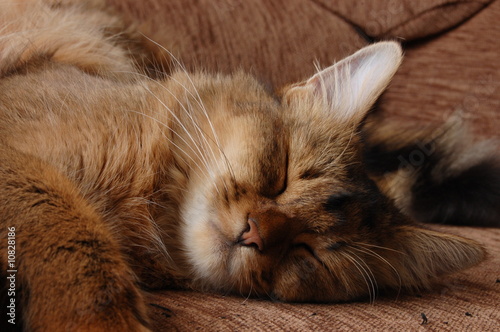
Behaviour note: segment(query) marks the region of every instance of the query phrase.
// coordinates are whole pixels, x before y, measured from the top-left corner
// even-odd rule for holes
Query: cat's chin
[[[237,224],[233,224],[234,230],[224,228],[217,216],[211,216],[207,200],[198,199],[203,195],[199,192],[191,198],[195,208],[189,206],[183,212],[182,248],[191,269],[191,275],[193,282],[192,286],[197,289],[240,293],[246,296],[254,295],[263,291],[262,287],[255,285],[253,279],[255,278],[254,274],[259,270],[259,254],[255,248],[241,246],[238,242],[238,234],[242,233]]]

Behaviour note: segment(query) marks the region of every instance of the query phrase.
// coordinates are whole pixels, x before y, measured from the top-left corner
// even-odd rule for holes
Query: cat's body
[[[146,106],[154,97],[143,88],[130,84],[111,83],[70,68],[45,69],[39,75],[31,74],[35,79],[27,84],[16,82],[16,77],[4,80],[2,104],[7,104],[11,98],[21,97],[19,108],[2,113],[2,127],[0,131],[0,138],[3,143],[53,168],[72,183],[67,190],[79,192],[100,214],[105,215],[113,229],[121,228],[128,240],[135,238],[134,244],[143,247],[149,246],[151,252],[163,249],[152,243],[161,241],[156,230],[149,230],[149,220],[158,208],[148,202],[158,194],[158,175],[166,168],[162,161],[168,162],[171,158],[171,151],[159,140],[169,133],[158,124],[158,115],[148,114],[149,110]],[[48,100],[44,114],[36,112],[42,99]],[[124,107],[121,112],[110,112],[116,101]],[[53,89],[60,84],[63,89]],[[130,226],[130,232],[125,231]],[[66,112],[69,107],[72,111]]]
[[[5,6],[3,22],[9,22],[0,42],[17,46],[9,54],[5,45],[0,54],[0,220],[2,231],[15,227],[18,298],[26,329],[37,331],[77,330],[88,331],[147,331],[147,314],[139,287],[188,287],[263,296],[292,301],[343,301],[375,295],[378,289],[427,287],[435,276],[471,266],[484,258],[483,249],[473,241],[425,230],[399,212],[368,177],[361,156],[361,139],[357,131],[368,110],[388,83],[401,61],[401,49],[394,43],[379,43],[313,76],[309,81],[285,88],[280,96],[271,95],[252,77],[239,73],[229,77],[179,72],[159,81],[144,76],[118,41],[100,32],[119,29],[105,15],[58,2],[53,6],[27,1]],[[70,23],[85,18],[78,27],[83,36],[94,36],[99,41],[85,44],[69,31],[47,29],[39,34],[21,35],[27,26],[14,27],[25,18],[28,26],[36,10],[48,22],[66,17]],[[53,50],[50,46],[62,35],[68,39]],[[7,257],[1,257],[1,273],[6,273]]]

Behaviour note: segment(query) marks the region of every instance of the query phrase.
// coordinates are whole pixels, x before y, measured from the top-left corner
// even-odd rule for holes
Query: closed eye
[[[354,196],[354,194],[353,193],[345,192],[340,192],[342,193],[338,193],[330,195],[327,200],[323,205],[324,209],[328,212],[335,213],[342,209],[347,203],[351,201]]]
[[[294,244],[292,248],[293,249],[297,250],[302,249],[306,250],[307,252],[313,256],[315,256],[316,255],[314,251],[308,244],[304,243],[296,243],[298,244]]]
[[[288,175],[289,161],[289,157],[287,152],[285,160],[285,173],[283,183],[283,185],[281,189],[278,193],[277,196],[279,196],[285,192],[288,186]]]
[[[314,250],[311,246],[305,243],[298,243],[293,245],[293,249],[300,250],[304,250],[308,252],[310,256],[316,260],[321,266],[326,267],[326,266],[324,263],[318,256]]]
[[[323,172],[317,169],[311,168],[309,168],[301,173],[299,177],[300,179],[305,180],[309,180],[318,178],[322,176],[323,176]]]
[[[287,153],[285,160],[285,164],[284,167],[285,172],[283,178],[280,180],[282,181],[281,185],[278,190],[277,190],[273,193],[270,195],[263,195],[265,196],[272,199],[276,198],[281,195],[287,190],[288,186],[288,168],[289,164],[288,155]]]
[[[284,178],[283,184],[280,190],[276,193],[276,197],[281,195],[286,191],[288,184],[287,177],[285,174],[285,180]]]

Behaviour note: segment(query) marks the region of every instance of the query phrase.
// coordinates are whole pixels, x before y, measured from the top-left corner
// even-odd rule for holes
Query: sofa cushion
[[[434,0],[416,1],[408,0],[398,1],[392,0],[362,1],[342,0],[338,1],[316,0],[327,10],[338,15],[361,29],[368,36],[375,39],[398,38],[407,41],[422,38],[445,31],[459,24],[492,2],[491,0]]]
[[[324,0],[310,1],[299,0],[277,1],[255,0],[248,1],[236,0],[203,1],[189,0],[107,0],[107,2],[139,27],[144,34],[169,50],[190,70],[198,68],[216,72],[229,73],[239,68],[253,73],[263,81],[277,87],[306,78],[316,70],[315,64],[326,67],[368,44],[374,38],[398,37],[407,40],[419,38],[448,29],[471,16],[491,0],[455,1],[436,0],[399,2],[391,0],[369,1],[362,2],[346,0],[332,2]],[[158,48],[159,60],[170,57]]]
[[[409,44],[406,49],[403,63],[394,78],[390,87],[383,97],[380,103],[382,113],[388,121],[395,120],[409,123],[438,124],[448,120],[453,114],[463,119],[471,128],[476,138],[500,139],[500,62],[500,28],[498,21],[500,14],[500,1],[495,1],[472,19],[445,34],[424,43]]]

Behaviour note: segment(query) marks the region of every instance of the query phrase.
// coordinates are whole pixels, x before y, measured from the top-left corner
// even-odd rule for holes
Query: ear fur
[[[483,247],[475,241],[453,235],[445,234],[434,231],[413,226],[401,226],[396,229],[394,234],[398,248],[395,248],[401,253],[397,257],[398,261],[393,264],[397,268],[402,284],[409,288],[428,288],[435,277],[441,275],[453,273],[470,267],[482,261],[485,257],[486,253]]]
[[[294,86],[286,94],[292,94],[300,90],[308,91],[314,102],[318,101],[323,103],[323,108],[340,122],[360,122],[386,87],[402,61],[402,50],[399,44],[395,42],[380,42],[366,47],[337,63],[319,72],[310,78],[304,83]]]

